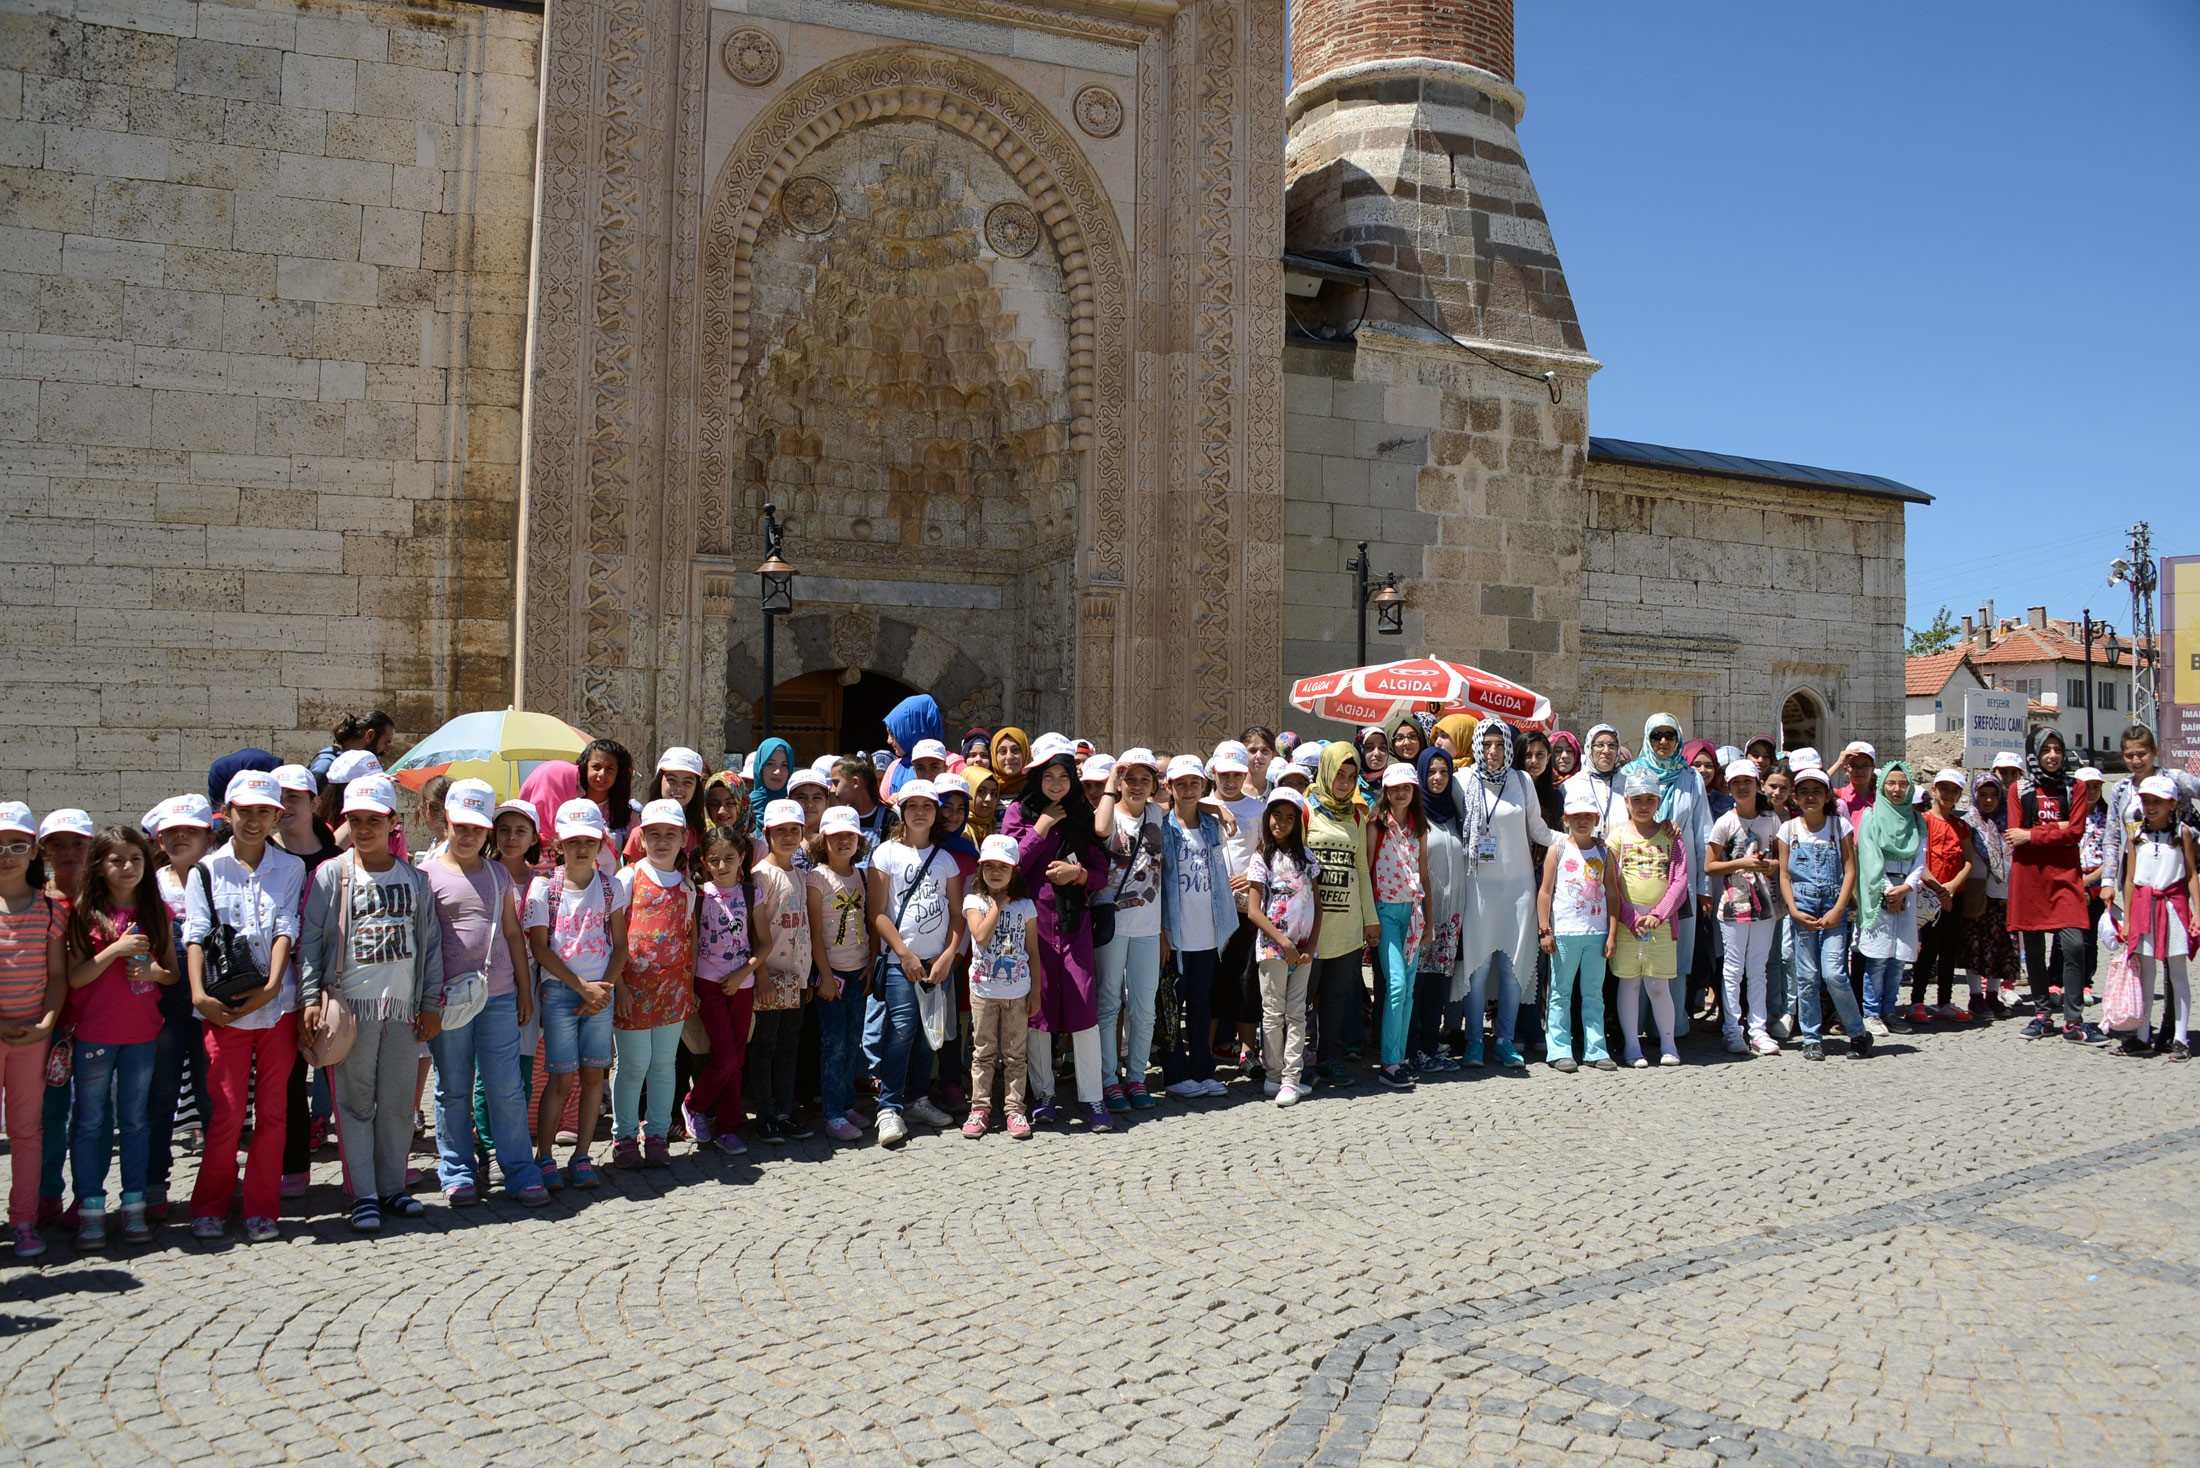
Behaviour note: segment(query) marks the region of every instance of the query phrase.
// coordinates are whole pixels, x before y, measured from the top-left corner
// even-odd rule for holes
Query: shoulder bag
[[[219,915],[206,865],[203,861],[193,869],[204,890],[211,923],[210,931],[201,944],[206,959],[201,984],[208,996],[228,1006],[236,1007],[265,985],[266,979],[251,951],[248,940]]]
[[[320,1002],[321,1018],[318,1028],[300,1030],[300,1050],[309,1064],[324,1069],[340,1064],[348,1055],[357,1037],[357,1024],[355,1012],[336,992],[332,981],[324,980]],[[349,917],[352,900],[352,875],[356,862],[348,851],[337,859],[341,865],[338,931],[338,956],[331,978],[349,963]]]
[[[929,848],[926,859],[920,866],[915,878],[896,906],[891,923],[897,930],[917,887],[921,885],[933,861],[941,849],[936,840]],[[875,962],[871,975],[870,994],[883,994],[885,972],[888,964],[895,961],[890,946],[886,946]]]
[[[1092,929],[1092,941],[1095,949],[1107,946],[1115,937],[1117,906],[1133,866],[1144,849],[1145,821],[1141,815],[1124,871],[1114,891],[1105,903],[1094,904],[1089,910]]]

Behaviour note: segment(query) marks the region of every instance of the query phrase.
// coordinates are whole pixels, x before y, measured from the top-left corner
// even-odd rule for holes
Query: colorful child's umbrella
[[[487,780],[502,801],[517,798],[523,781],[535,768],[547,762],[574,760],[589,741],[589,736],[551,715],[516,709],[459,714],[415,745],[388,770],[400,784],[416,792],[437,775]]]
[[[1423,657],[1301,678],[1292,687],[1290,701],[1294,707],[1327,719],[1356,726],[1378,725],[1386,728],[1405,714],[1424,712],[1439,716],[1463,712],[1479,718],[1499,717],[1517,729],[1550,730],[1553,710],[1547,697],[1493,673],[1461,663]]]

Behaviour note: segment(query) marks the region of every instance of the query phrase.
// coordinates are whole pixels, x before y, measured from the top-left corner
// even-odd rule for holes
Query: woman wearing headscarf
[[[1429,746],[1435,722],[1429,714],[1403,714],[1390,723],[1387,732],[1389,754],[1394,761],[1416,763],[1422,750]]]
[[[1911,779],[1907,765],[1898,759],[1879,772],[1873,803],[1865,812],[1855,835],[1859,870],[1857,887],[1858,927],[1856,940],[1865,970],[1864,1008],[1867,1026],[1876,1034],[1909,1027],[1900,1017],[1900,993],[1904,964],[1915,961],[1920,946],[1916,897],[1922,885],[1926,854],[1923,824],[1911,801]]]
[[[1586,734],[1587,762],[1566,780],[1561,793],[1569,786],[1583,791],[1588,799],[1593,800],[1598,814],[1597,837],[1607,838],[1617,820],[1626,818],[1625,805],[1617,790],[1616,781],[1622,762],[1622,751],[1616,729],[1611,724],[1596,724]]]
[[[1359,730],[1356,741],[1359,752],[1359,801],[1366,810],[1372,812],[1380,805],[1382,774],[1391,760],[1387,733],[1379,726],[1366,726]]]
[[[1462,846],[1468,879],[1463,928],[1467,941],[1466,967],[1471,973],[1465,1015],[1466,1064],[1483,1065],[1483,1016],[1495,980],[1497,1060],[1505,1068],[1521,1067],[1525,1059],[1513,1043],[1521,1007],[1520,978],[1533,975],[1538,942],[1533,847],[1554,841],[1527,775],[1512,766],[1515,732],[1502,719],[1490,718],[1479,725],[1477,762],[1459,783],[1463,814]]]
[[[1724,935],[1715,922],[1707,921],[1700,926],[1691,964],[1683,967],[1681,975],[1691,995],[1701,997],[1684,1012],[1704,1021],[1717,1021],[1720,1016],[1721,977],[1724,963]],[[1708,811],[1707,826],[1714,824],[1734,807],[1734,799],[1727,793],[1719,750],[1709,739],[1688,740],[1682,754],[1704,787]],[[1710,896],[1715,903],[1724,891],[1724,880],[1712,875],[1709,882]]]
[[[1422,750],[1417,760],[1423,818],[1429,919],[1418,959],[1409,1038],[1410,1065],[1418,1073],[1438,1073],[1456,1068],[1441,1043],[1442,1013],[1455,985],[1465,987],[1463,927],[1468,890],[1465,857],[1461,839],[1464,817],[1453,758],[1446,750],[1433,745]]]
[[[754,755],[755,781],[750,793],[751,829],[757,838],[762,839],[765,811],[774,800],[786,798],[794,760],[792,748],[788,741],[775,736],[762,741]]]
[[[997,779],[999,799],[1005,803],[1017,800],[1023,793],[1032,751],[1031,739],[1020,727],[1008,726],[998,730],[992,735],[988,750],[987,764]]]
[[[1099,840],[1096,814],[1081,785],[1074,749],[1053,745],[1028,775],[1021,795],[1004,810],[1002,832],[1019,843],[1021,880],[1037,907],[1037,930],[1043,975],[1040,1007],[1032,1013],[1028,1061],[1034,1099],[1033,1121],[1057,1119],[1052,1041],[1060,1036],[1072,1045],[1077,1093],[1090,1131],[1114,1131],[1103,1097],[1090,905],[1107,875],[1107,856]],[[1112,797],[1104,805],[1112,822]]]
[[[2062,1030],[2065,1040],[2089,1044],[2102,1039],[2099,1029],[2083,1021],[2085,934],[2090,909],[2081,874],[2080,845],[2097,785],[2072,783],[2063,736],[2050,726],[2033,730],[2027,742],[2026,771],[2010,808],[2007,841],[2012,850],[2007,919],[2011,931],[2021,935],[2036,1014],[2024,1032],[2027,1038],[2042,1038],[2057,1028],[2050,1009],[2047,939],[2053,934],[2059,941],[2062,988]]]
[[[999,823],[1002,801],[999,778],[984,764],[972,763],[962,773],[971,786],[970,811],[965,830],[972,841],[982,843],[984,837],[994,833]]]
[[[2008,806],[2006,786],[1992,770],[1975,772],[1971,778],[1969,822],[1977,881],[1983,882],[1983,909],[1973,914],[1968,925],[1970,943],[1969,966],[1983,987],[1986,1008],[1996,1019],[2006,1019],[2012,1014],[2003,990],[2013,994],[2019,963],[2007,916],[2011,857],[2007,840]]]
[[[1475,756],[1475,736],[1478,720],[1472,714],[1456,713],[1437,719],[1431,739],[1432,744],[1447,750],[1453,757],[1455,763],[1472,760]]]
[[[896,794],[904,783],[913,776],[911,762],[917,743],[926,740],[944,741],[944,723],[936,700],[930,694],[916,694],[902,700],[885,717],[884,724],[895,758],[887,770],[884,783],[889,796]],[[760,779],[764,763],[759,758]]]
[[[1658,820],[1672,824],[1683,845],[1692,893],[1673,920],[1679,976],[1693,973],[1699,916],[1711,917],[1710,879],[1706,870],[1708,835],[1712,819],[1708,794],[1700,777],[1683,756],[1683,730],[1678,717],[1659,711],[1644,722],[1642,751],[1628,767],[1647,771],[1659,782]],[[1684,978],[1673,978],[1677,1037],[1688,1034],[1690,1017],[1683,990]],[[1620,1014],[1615,1028],[1639,1035],[1642,1014]]]
[[[1362,949],[1379,942],[1379,927],[1368,869],[1369,842],[1365,814],[1358,800],[1359,759],[1349,741],[1335,740],[1324,743],[1312,788],[1305,846],[1321,867],[1317,895],[1321,918],[1310,989],[1316,1024],[1317,1071],[1326,1084],[1346,1080],[1345,1052],[1358,1035],[1367,1005],[1360,964]]]

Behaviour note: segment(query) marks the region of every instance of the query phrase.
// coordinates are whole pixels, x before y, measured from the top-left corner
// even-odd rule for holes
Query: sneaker
[[[671,1166],[672,1160],[669,1138],[652,1136],[645,1138],[643,1150],[644,1166],[651,1168],[667,1168]]]
[[[1740,1032],[1736,1031],[1725,1036],[1724,1042],[1725,1050],[1731,1054],[1744,1055],[1752,1053],[1751,1048]]]
[[[408,1219],[424,1217],[427,1210],[420,1200],[406,1193],[398,1193],[381,1200],[381,1208],[384,1213],[395,1218]]]
[[[1797,1024],[1792,1015],[1782,1014],[1775,1017],[1768,1027],[1768,1031],[1775,1039],[1783,1042],[1796,1037],[1800,1033]]]
[[[202,1241],[217,1241],[223,1238],[225,1233],[225,1220],[215,1217],[196,1217],[191,1220],[190,1230],[193,1238]]]
[[[127,1204],[121,1206],[121,1235],[124,1243],[139,1244],[150,1242],[153,1237],[153,1230],[146,1217],[146,1208],[143,1203]]]
[[[1264,1097],[1271,1099],[1280,1094],[1281,1083],[1273,1078],[1262,1081],[1262,1090]]]
[[[1485,1064],[1482,1043],[1476,1042],[1467,1046],[1460,1058],[1460,1063],[1463,1068],[1482,1068]]]
[[[1088,1107],[1087,1130],[1096,1133],[1111,1133],[1117,1129],[1105,1105],[1101,1103],[1093,1103]]]
[[[982,1139],[991,1127],[987,1108],[973,1108],[960,1130],[965,1138],[975,1140]]]
[[[758,1116],[752,1123],[752,1130],[759,1141],[769,1145],[785,1145],[789,1139],[776,1117]]]
[[[550,1156],[541,1156],[536,1159],[544,1187],[553,1192],[562,1190],[565,1181],[558,1167]]]
[[[907,1108],[907,1116],[920,1124],[933,1128],[946,1129],[954,1126],[952,1118],[928,1098],[920,1098]]]
[[[1666,1051],[1660,1055],[1658,1063],[1660,1067],[1676,1067],[1682,1064],[1681,1059],[1676,1052]]]
[[[2037,1040],[2058,1032],[2058,1026],[2043,1014],[2036,1016],[2026,1024],[2021,1033],[2026,1040]]]
[[[306,1196],[310,1182],[310,1174],[305,1172],[283,1174],[279,1186],[279,1196],[284,1199],[297,1199]]]
[[[1131,1108],[1135,1110],[1153,1109],[1158,1103],[1142,1083],[1130,1083],[1125,1086],[1125,1094]]]
[[[2134,1034],[2125,1036],[2112,1053],[2119,1058],[2151,1059],[2154,1053],[2151,1045]]]
[[[2097,1024],[2089,1022],[2067,1026],[2063,1032],[2064,1039],[2072,1043],[2093,1044],[2105,1044],[2109,1037]]]
[[[1941,1016],[1944,1022],[1955,1025],[1967,1026],[1973,1024],[1973,1016],[1969,1009],[1951,1007],[1943,1012]]]
[[[1032,1108],[1029,1119],[1034,1125],[1057,1124],[1061,1119],[1060,1108],[1052,1099],[1039,1100]]]
[[[1103,1096],[1104,1103],[1110,1111],[1118,1114],[1127,1113],[1132,1107],[1122,1084],[1105,1086]]]
[[[1766,1032],[1760,1032],[1749,1039],[1749,1048],[1753,1054],[1762,1057],[1776,1056],[1780,1053],[1781,1045]]]
[[[1602,1071],[1615,1071],[1618,1067],[1617,1063],[1606,1056],[1589,1063],[1593,1068]]]
[[[881,1110],[877,1120],[878,1141],[883,1148],[894,1149],[903,1145],[909,1137],[908,1128],[900,1112]]]
[[[479,1203],[478,1189],[472,1184],[462,1184],[446,1190],[447,1203],[455,1208],[471,1207]]]
[[[1907,1019],[1914,1026],[1928,1025],[1934,1022],[1936,1017],[1933,1011],[1921,1003],[1914,1003],[1907,1012]]]
[[[844,1143],[859,1140],[863,1134],[862,1129],[851,1123],[844,1117],[832,1117],[825,1123],[826,1135],[835,1141]]]
[[[2188,1041],[2180,1040],[2172,1044],[2168,1052],[2168,1057],[2171,1062],[2178,1063],[2187,1062],[2190,1058],[2190,1049]]]
[[[683,1102],[681,1113],[690,1137],[699,1145],[706,1144],[712,1140],[715,1134],[713,1125],[709,1117]]]
[[[1279,1089],[1274,1099],[1276,1106],[1287,1107],[1295,1105],[1302,1099],[1303,1094],[1295,1084],[1284,1084]]]
[[[1629,1058],[1627,1062],[1628,1067],[1632,1069],[1640,1069],[1649,1068],[1650,1063],[1646,1057],[1640,1055],[1636,1055]]]
[[[1826,1057],[1822,1043],[1815,1041],[1807,1041],[1803,1048],[1803,1057],[1806,1061],[1823,1062]]]
[[[14,1254],[19,1259],[32,1259],[42,1256],[48,1247],[34,1224],[18,1224],[13,1226]]]
[[[1865,1033],[1852,1037],[1849,1053],[1851,1059],[1867,1058],[1873,1053],[1875,1038],[1867,1029]]]
[[[1881,1022],[1883,1034],[1906,1034],[1912,1032],[1913,1026],[1898,1012],[1885,1017]]]
[[[1186,1100],[1199,1098],[1205,1094],[1202,1082],[1188,1077],[1167,1085],[1165,1089],[1167,1094],[1173,1097]]]
[[[732,1156],[741,1156],[747,1154],[748,1148],[743,1138],[737,1132],[723,1131],[715,1133],[710,1145],[723,1155]],[[860,1130],[855,1133],[860,1136]]]
[[[1005,1126],[1008,1135],[1014,1140],[1027,1141],[1031,1139],[1033,1130],[1030,1120],[1022,1114],[1012,1112],[1007,1116]]]
[[[566,1170],[568,1178],[574,1187],[584,1189],[593,1189],[599,1185],[600,1180],[590,1158],[584,1154],[576,1154],[570,1160]]]
[[[1376,1079],[1380,1084],[1391,1089],[1402,1090],[1413,1089],[1414,1081],[1402,1066],[1382,1066],[1376,1070]]]
[[[1453,1072],[1459,1069],[1459,1063],[1450,1057],[1441,1053],[1436,1053],[1428,1057],[1422,1068],[1425,1074],[1440,1074]]]
[[[1866,1015],[1864,1022],[1867,1033],[1877,1036],[1883,1036],[1892,1032],[1891,1027],[1886,1020],[1876,1015]]]
[[[280,1230],[275,1220],[262,1217],[247,1217],[244,1222],[244,1236],[251,1243],[263,1243],[275,1241],[280,1238]]]
[[[361,1199],[354,1203],[350,1216],[350,1226],[354,1232],[371,1234],[380,1232],[382,1222],[379,1203],[372,1199]]]
[[[1515,1045],[1499,1045],[1496,1053],[1498,1065],[1503,1069],[1516,1070],[1524,1068],[1525,1063],[1522,1053]]]
[[[1200,1083],[1202,1097],[1212,1099],[1223,1098],[1228,1095],[1228,1085],[1217,1078],[1210,1077]]]
[[[107,1241],[106,1221],[104,1211],[80,1209],[79,1220],[74,1237],[76,1247],[80,1250],[103,1248]]]
[[[550,1193],[546,1187],[539,1184],[522,1189],[513,1190],[511,1195],[524,1206],[530,1208],[539,1208],[547,1205],[550,1201]]]
[[[1579,1068],[1577,1061],[1569,1055],[1561,1057],[1550,1062],[1550,1067],[1553,1071],[1564,1074],[1574,1074]]]
[[[620,1169],[636,1169],[641,1166],[642,1156],[640,1144],[637,1138],[628,1137],[615,1140],[611,1165]]]

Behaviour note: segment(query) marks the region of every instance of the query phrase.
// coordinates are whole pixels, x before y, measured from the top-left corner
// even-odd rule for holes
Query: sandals
[[[424,1204],[418,1199],[408,1194],[401,1193],[382,1200],[381,1207],[383,1211],[394,1217],[407,1219],[423,1217],[427,1211]]]
[[[379,1202],[373,1199],[360,1199],[353,1204],[350,1217],[350,1226],[355,1233],[379,1233],[381,1226],[381,1214]]]

